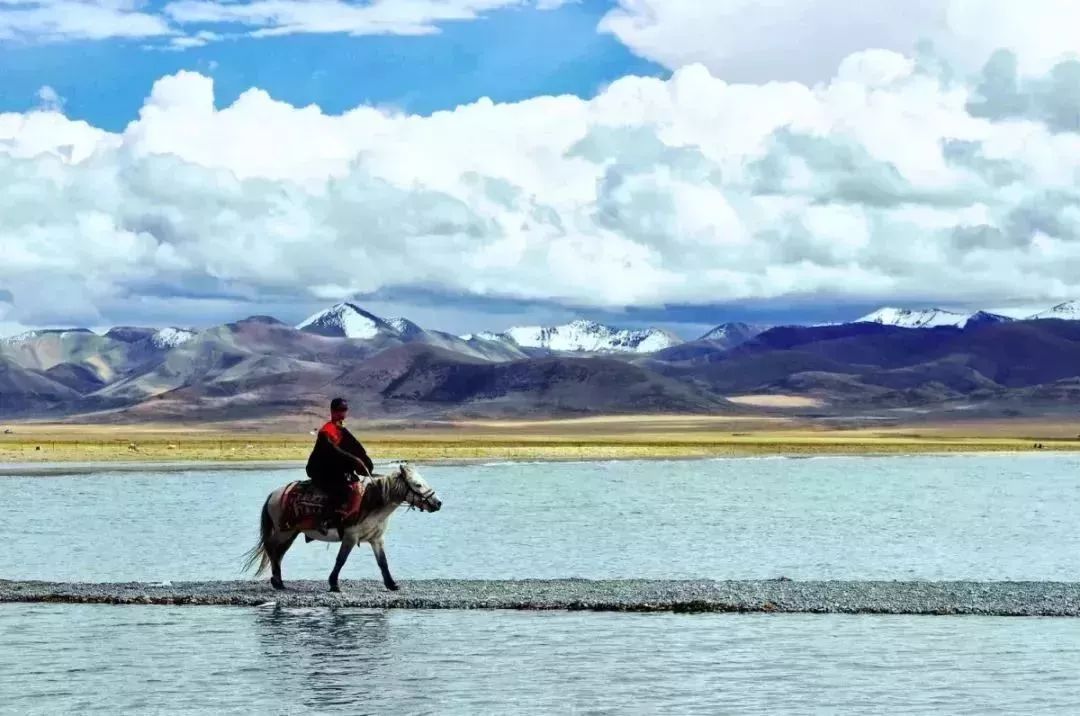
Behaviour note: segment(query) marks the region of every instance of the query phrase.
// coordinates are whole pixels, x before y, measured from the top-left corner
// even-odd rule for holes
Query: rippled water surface
[[[343,713],[641,713],[838,713],[1074,714],[1080,711],[1080,620],[999,618],[764,615],[630,615],[567,613],[373,611],[0,604],[0,712],[13,714],[52,713]]]
[[[539,613],[497,612],[0,604],[0,713],[493,713],[1080,713],[1080,620],[953,617]],[[429,577],[488,578],[559,577],[885,579],[1080,580],[1080,458],[1068,455],[783,459],[483,465],[421,468],[446,504],[439,514],[398,513],[387,537],[391,566],[400,580]],[[0,578],[105,581],[141,581],[238,578],[239,556],[254,540],[260,506],[270,489],[298,476],[298,471],[194,471],[0,477],[0,504],[4,504]],[[285,560],[286,578],[324,578],[333,561],[332,547],[298,544]],[[346,578],[376,577],[374,559],[362,550],[345,569]]]
[[[399,579],[434,577],[481,578],[776,578],[1080,580],[1080,456],[1042,455],[782,459],[419,466],[445,503],[437,514],[400,511],[393,519],[386,542],[391,568]],[[4,504],[0,578],[107,581],[238,579],[241,554],[255,541],[260,508],[269,490],[301,475],[293,471],[199,471],[0,477],[0,504]],[[285,559],[285,578],[325,578],[335,558],[333,546],[297,543]],[[379,573],[368,549],[355,552],[344,572],[346,578],[376,578]]]

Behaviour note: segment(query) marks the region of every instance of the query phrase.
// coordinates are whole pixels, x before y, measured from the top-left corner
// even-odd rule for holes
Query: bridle
[[[413,495],[419,498],[420,504],[430,504],[429,501],[435,494],[435,490],[429,487],[428,492],[422,492],[416,489],[406,475],[405,466],[400,466],[398,474],[398,478],[404,482],[407,490],[407,495]],[[411,502],[406,499],[405,501],[409,505],[409,509],[421,509],[415,502]]]

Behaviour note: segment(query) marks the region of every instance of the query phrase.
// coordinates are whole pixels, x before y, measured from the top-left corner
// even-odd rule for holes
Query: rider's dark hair
[[[348,403],[344,398],[338,397],[331,400],[330,407],[331,411],[335,411],[348,410]]]

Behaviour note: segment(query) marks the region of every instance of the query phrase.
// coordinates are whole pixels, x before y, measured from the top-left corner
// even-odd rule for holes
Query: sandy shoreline
[[[523,461],[685,459],[721,457],[846,455],[890,455],[1007,452],[1080,451],[1080,427],[1067,421],[954,423],[882,429],[860,428],[838,429],[772,418],[731,420],[690,416],[615,416],[547,421],[483,421],[420,425],[359,424],[350,426],[378,462],[406,460],[431,464],[469,463],[479,461]],[[0,466],[35,464],[116,465],[117,470],[135,469],[126,465],[210,464],[235,467],[301,463],[307,459],[314,438],[309,431],[278,426],[278,431],[253,431],[242,425],[57,425],[16,424],[0,435]]]
[[[292,461],[266,461],[232,462],[192,461],[159,463],[151,462],[116,462],[103,461],[83,463],[70,462],[40,463],[0,463],[0,477],[9,476],[65,476],[102,473],[140,473],[151,472],[160,473],[219,470],[244,471],[303,469],[305,463]]]
[[[12,476],[37,477],[73,476],[106,473],[173,473],[209,471],[213,470],[242,472],[267,471],[303,471],[304,461],[284,460],[217,461],[189,460],[169,462],[130,462],[108,461],[78,463],[74,462],[0,463],[0,478]],[[964,450],[937,452],[925,451],[877,453],[867,452],[803,454],[795,453],[697,455],[683,456],[580,457],[550,458],[448,458],[411,461],[419,465],[446,466],[467,466],[521,463],[537,463],[644,462],[775,459],[802,460],[816,458],[892,458],[922,456],[956,457],[992,455],[1006,456],[1028,454],[1033,451],[997,450],[992,451]],[[1080,455],[1080,447],[1072,450],[1043,451],[1035,454]],[[376,460],[377,475],[399,460]]]

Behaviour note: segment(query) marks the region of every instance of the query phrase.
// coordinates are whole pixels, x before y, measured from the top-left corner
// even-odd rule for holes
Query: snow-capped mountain
[[[1047,310],[1029,316],[1029,320],[1051,319],[1068,320],[1080,320],[1080,300],[1074,300],[1059,304]]]
[[[960,313],[938,308],[922,309],[908,309],[892,307],[884,307],[859,319],[854,322],[866,322],[910,328],[932,328],[944,326],[957,327],[965,327],[1007,322],[1014,320],[1010,317],[981,310],[974,313]]]
[[[984,325],[998,323],[1007,323],[1016,320],[1012,317],[981,310],[971,314],[963,327],[970,327],[976,325]]]
[[[742,323],[744,322],[728,322],[717,326],[702,336],[698,340],[714,343],[726,348],[732,348],[747,341],[768,329],[770,326]]]
[[[479,333],[471,334],[473,333],[461,335],[460,338],[468,342],[475,341],[481,341],[504,342],[508,340],[508,337],[504,334],[500,334],[488,331],[484,331]]]
[[[31,342],[46,337],[55,337],[58,339],[64,339],[68,334],[89,335],[95,335],[89,329],[81,328],[74,328],[70,329],[44,329],[27,331],[11,336],[0,338],[0,343],[4,343],[12,345]]]
[[[856,322],[875,323],[910,328],[929,328],[943,326],[949,326],[962,327],[973,315],[953,312],[938,308],[922,309],[908,309],[892,307],[883,307],[856,320]]]
[[[171,327],[158,330],[151,335],[150,342],[156,347],[165,350],[174,348],[188,342],[196,336],[196,331]]]
[[[513,327],[502,333],[484,332],[456,337],[436,331],[429,331],[404,318],[385,320],[360,308],[352,303],[344,302],[314,314],[298,325],[298,329],[326,336],[368,340],[381,336],[395,338],[408,342],[418,340],[438,345],[447,345],[455,341],[463,341],[475,349],[488,350],[502,346],[514,352],[504,357],[518,357],[522,355],[518,349],[541,349],[559,352],[613,352],[650,353],[681,343],[681,339],[668,332],[654,328],[642,330],[622,330],[593,321],[577,320],[560,326],[525,326]]]
[[[394,336],[398,336],[399,330],[388,322],[360,308],[353,303],[343,302],[312,315],[296,326],[297,329],[324,336],[368,340],[377,338],[380,334]]]
[[[407,319],[399,317],[387,320],[387,323],[395,329],[400,336],[407,338],[419,336],[424,333],[424,329],[415,323]]]
[[[485,333],[475,336],[471,335],[465,340],[508,340],[519,347],[543,349],[560,352],[613,352],[650,353],[682,343],[681,339],[666,331],[655,328],[640,330],[617,329],[594,321],[576,320],[567,324],[556,326],[525,326],[513,327],[500,334]]]
[[[387,347],[397,344],[420,343],[484,360],[503,361],[524,358],[525,354],[517,346],[505,341],[473,341],[436,330],[427,330],[407,318],[384,319],[361,308],[354,303],[343,302],[312,315],[296,326],[299,330],[327,337],[366,341],[375,341],[378,347]]]

